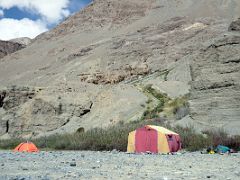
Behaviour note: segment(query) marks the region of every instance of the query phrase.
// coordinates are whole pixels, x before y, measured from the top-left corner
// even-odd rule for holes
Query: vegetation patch
[[[146,119],[158,118],[160,117],[160,113],[164,113],[165,116],[170,117],[175,117],[176,119],[180,119],[184,117],[188,114],[189,114],[189,109],[188,100],[187,96],[185,96],[174,99],[169,98],[166,93],[162,93],[153,88],[152,85],[148,85],[143,88],[143,90],[144,92],[151,95],[153,98],[157,100],[157,105],[153,106],[151,106],[151,104],[153,101],[150,97],[146,103],[147,104],[147,108],[144,112],[142,116],[141,120]]]
[[[162,93],[161,93],[153,88],[152,89],[152,85],[148,85],[143,88],[144,93],[150,94],[151,96],[157,100],[157,105],[153,106],[151,106],[151,104],[153,101],[152,97],[151,99],[150,97],[146,103],[147,103],[147,108],[144,112],[141,118],[141,120],[148,119],[158,118],[160,117],[160,113],[162,112],[165,105],[170,99],[166,94]]]
[[[114,149],[121,151],[127,151],[128,136],[129,132],[134,130],[145,125],[156,125],[165,127],[172,130],[176,132],[180,135],[182,143],[182,147],[186,150],[191,151],[195,151],[205,149],[210,146],[215,147],[220,144],[239,150],[240,144],[240,136],[229,136],[221,130],[217,131],[212,131],[204,132],[204,134],[200,134],[196,133],[193,127],[172,127],[164,121],[158,119],[153,120],[137,121],[126,123],[120,122],[117,124],[104,129],[105,128],[97,128],[89,130],[85,132],[77,132],[72,134],[54,135],[46,137],[42,137],[37,139],[32,139],[31,141],[36,144],[38,148],[42,149],[61,150],[81,150],[104,151],[110,151]],[[12,149],[22,142],[27,140],[21,139],[11,139],[9,140],[0,140],[0,149]]]
[[[25,139],[17,138],[11,138],[13,139],[1,140],[0,141],[0,149],[13,149],[22,142],[26,140]]]
[[[175,99],[171,100],[166,103],[165,102],[165,106],[163,110],[168,116],[174,116],[177,118],[175,119],[180,119],[184,117],[189,114],[189,107],[188,100],[187,96],[182,96],[184,97],[179,97]]]

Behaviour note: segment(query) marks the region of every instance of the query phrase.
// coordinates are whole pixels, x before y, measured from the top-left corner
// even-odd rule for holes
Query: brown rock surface
[[[7,55],[15,52],[25,47],[24,45],[19,43],[7,41],[1,41],[0,39],[0,59]]]

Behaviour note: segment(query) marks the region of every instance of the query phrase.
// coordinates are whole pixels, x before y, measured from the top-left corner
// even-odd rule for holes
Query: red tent
[[[14,150],[14,152],[39,152],[38,148],[31,142],[26,142],[19,144]]]
[[[146,126],[139,128],[134,131],[130,132],[128,138],[128,145],[127,150],[128,152],[137,153],[143,153],[147,152],[158,153],[163,153],[176,152],[181,149],[181,141],[180,136],[176,133],[165,128],[157,126],[150,125],[146,125]]]

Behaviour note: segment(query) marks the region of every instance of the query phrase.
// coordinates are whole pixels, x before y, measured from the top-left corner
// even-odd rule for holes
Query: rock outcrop
[[[240,31],[240,18],[237,19],[239,20],[234,21],[230,24],[229,29],[231,31]]]
[[[52,97],[44,96],[44,90],[40,88],[39,89],[26,87],[17,87],[13,86],[6,89],[0,92],[0,106],[1,108],[0,113],[1,119],[0,123],[1,123],[0,135],[8,134],[13,135],[16,137],[20,135],[26,138],[39,135],[39,132],[46,134],[63,126],[67,124],[72,117],[80,117],[85,115],[91,111],[92,103],[91,101],[87,102],[83,106],[82,104],[70,103],[70,104],[62,99],[60,93],[58,97],[56,92],[50,96]]]
[[[33,40],[27,37],[23,37],[21,38],[17,38],[9,40],[9,41],[21,44],[25,46],[29,46],[27,45],[31,44],[32,41]]]
[[[0,59],[7,55],[15,52],[19,50],[24,48],[26,46],[24,45],[19,43],[7,41],[1,41],[0,39]]]
[[[198,130],[213,128],[222,128],[231,134],[240,134],[239,109],[239,79],[240,35],[237,29],[237,22],[230,23],[239,16],[240,4],[239,0],[226,1],[210,0],[187,0],[183,2],[172,0],[121,0],[96,0],[82,11],[70,17],[54,29],[38,36],[27,48],[6,57],[0,61],[0,131],[1,137],[7,137],[20,136],[24,137],[49,135],[55,133],[75,132],[81,129],[88,129],[96,127],[105,127],[123,120],[125,122],[140,119],[144,111],[149,97],[141,90],[150,83],[153,88],[167,94],[171,99],[184,97],[189,99],[189,110],[184,110],[183,119],[168,117],[164,117],[171,123],[197,126]]]
[[[191,83],[192,88],[191,89],[190,104],[192,117],[197,123],[202,125],[206,128],[210,127],[231,129],[231,133],[237,133],[239,128],[240,106],[240,83],[239,79],[240,75],[240,36],[229,35],[229,36],[222,37],[210,43],[208,47],[193,57],[194,60],[191,65],[191,68],[193,80]]]

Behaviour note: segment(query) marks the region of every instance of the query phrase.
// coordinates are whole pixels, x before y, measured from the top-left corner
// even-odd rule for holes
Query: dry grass
[[[224,145],[232,148],[236,150],[240,150],[240,135],[230,136],[223,130],[221,129],[217,130],[208,131],[202,132],[207,135],[210,140],[210,144],[215,147],[218,145]]]
[[[158,119],[153,120],[137,121],[129,123],[125,123],[121,122],[114,126],[104,129],[100,128],[96,128],[85,132],[70,134],[56,135],[31,140],[41,149],[64,150],[81,150],[104,151],[109,151],[115,149],[122,151],[126,151],[127,147],[128,133],[144,125],[149,124],[163,126],[172,130],[180,134],[182,142],[183,148],[189,151],[195,151],[199,150],[204,149],[210,146],[225,145],[235,149],[239,149],[240,145],[240,136],[229,137],[223,131],[219,131],[203,132],[206,134],[197,134],[192,127],[185,128],[179,127],[171,128],[168,124]],[[22,139],[13,139],[9,140],[0,140],[0,149],[12,149],[24,140]]]
[[[13,149],[19,144],[24,141],[26,141],[24,139],[12,138],[13,139],[5,140],[0,140],[0,149]]]
[[[210,146],[211,144],[211,140],[207,137],[202,134],[197,134],[193,127],[186,127],[184,128],[179,126],[174,128],[175,132],[176,132],[180,135],[182,143],[182,148],[187,150],[190,151],[195,151],[204,149]]]

